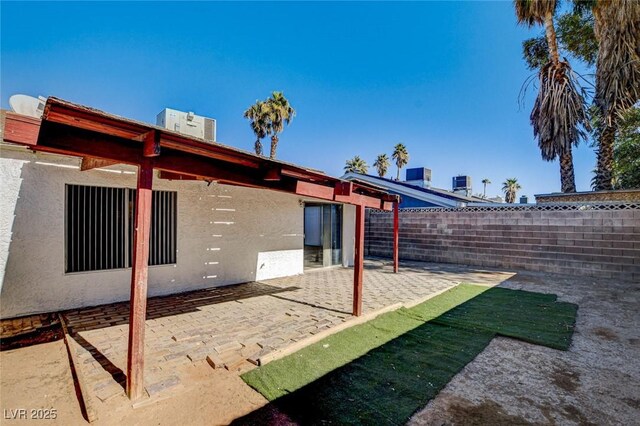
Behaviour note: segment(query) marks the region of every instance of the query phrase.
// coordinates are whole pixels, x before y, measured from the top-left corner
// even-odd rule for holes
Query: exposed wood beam
[[[282,167],[278,165],[274,165],[267,168],[264,175],[264,180],[267,181],[278,181],[282,180]]]
[[[140,136],[147,131],[144,127],[126,122],[119,122],[114,125],[113,120],[103,119],[89,112],[82,112],[71,110],[58,106],[51,107],[48,103],[43,116],[44,120],[49,122],[67,125],[73,127],[88,130],[120,137],[131,140],[135,140],[140,139]]]
[[[334,201],[338,202],[364,206],[369,208],[378,209],[384,209],[383,203],[380,199],[356,193],[352,193],[350,196],[336,195],[334,197]]]
[[[353,188],[353,183],[351,182],[346,182],[342,181],[344,182],[337,182],[335,185],[335,194],[338,195],[345,196],[349,196],[352,194]]]
[[[118,162],[109,160],[100,159],[89,157],[83,157],[82,160],[80,170],[85,171],[91,170],[96,168],[100,168],[118,164]]]
[[[391,211],[392,207],[391,203],[386,204],[378,198],[352,192],[348,195],[342,195],[336,194],[336,187],[330,187],[314,183],[302,181],[297,181],[296,183],[295,194],[303,196],[307,196],[324,200],[357,205],[362,205],[369,208],[380,209]],[[344,187],[339,190],[344,192]]]
[[[353,316],[360,316],[362,313],[362,303],[363,281],[364,257],[364,239],[365,217],[365,207],[361,205],[356,205],[355,246],[354,269],[354,283],[353,306]]]
[[[321,185],[313,183],[302,181],[297,181],[296,184],[295,190],[294,190],[297,195],[306,196],[331,201],[333,201],[334,197],[334,188]]]
[[[163,133],[160,142],[161,147],[173,149],[198,155],[225,161],[242,166],[257,168],[261,163],[260,159],[244,155],[212,143],[203,142],[181,138],[176,135]]]
[[[160,132],[153,130],[151,130],[144,135],[143,146],[143,155],[146,157],[156,157],[160,155],[161,148],[160,145]]]
[[[3,110],[0,117],[1,124],[2,140],[6,142],[30,146],[31,145],[36,145],[41,125],[41,120],[7,111]]]
[[[129,398],[134,401],[142,397],[144,390],[144,345],[147,293],[150,228],[152,205],[152,195],[153,165],[148,160],[138,168],[134,230],[133,235],[133,244],[130,307],[126,388]]]

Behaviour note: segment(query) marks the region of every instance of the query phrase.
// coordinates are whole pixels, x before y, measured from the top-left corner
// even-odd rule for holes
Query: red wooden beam
[[[308,182],[302,181],[297,181],[296,184],[295,190],[294,190],[297,195],[306,196],[326,200],[333,201],[334,197],[334,188]]]
[[[394,202],[393,217],[393,267],[394,273],[398,273],[399,269],[399,204]]]
[[[131,279],[129,330],[126,391],[130,399],[135,401],[143,395],[144,387],[144,345],[147,293],[148,267],[150,232],[152,194],[153,166],[151,162],[147,161],[138,168],[134,230],[133,239],[133,263]]]
[[[364,239],[365,217],[365,207],[361,205],[356,205],[355,246],[354,271],[354,285],[353,308],[353,316],[360,316],[362,313],[362,302],[363,280],[364,258]]]
[[[273,166],[267,167],[264,174],[264,180],[267,181],[281,181],[282,179],[282,168],[281,166],[277,166]]]
[[[353,188],[353,184],[352,182],[348,182],[340,181],[342,182],[337,182],[335,185],[335,195],[348,196],[352,195]]]
[[[384,209],[384,203],[380,199],[356,193],[352,193],[350,196],[336,195],[334,197],[334,201],[344,203],[357,205],[361,205],[369,208],[380,209]]]
[[[297,181],[294,192],[298,195],[307,196],[324,200],[363,206],[378,209],[382,209],[390,211],[392,207],[390,204],[386,204],[378,198],[353,192],[348,195],[341,195],[336,193],[336,187],[330,187],[314,183],[302,181]],[[345,189],[341,185],[338,192],[344,193]]]
[[[6,142],[15,143],[29,146],[37,143],[39,133],[41,125],[41,120],[34,118],[6,111],[3,110],[0,117],[2,130],[2,139]]]
[[[156,157],[160,155],[161,148],[160,147],[160,132],[153,130],[151,130],[144,135],[143,146],[143,155],[146,157]]]

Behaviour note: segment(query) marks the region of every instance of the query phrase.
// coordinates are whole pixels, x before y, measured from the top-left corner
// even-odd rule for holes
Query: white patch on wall
[[[303,249],[297,250],[285,250],[262,252],[258,252],[256,272],[256,280],[263,280],[299,274],[303,274]]]

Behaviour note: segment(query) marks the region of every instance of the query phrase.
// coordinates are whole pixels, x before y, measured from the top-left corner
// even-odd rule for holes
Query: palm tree
[[[282,92],[274,91],[269,99],[265,100],[268,107],[268,120],[270,124],[271,142],[270,158],[275,159],[277,146],[279,141],[278,134],[284,130],[284,126],[289,124],[296,114],[296,112]]]
[[[503,184],[502,189],[505,194],[505,201],[508,203],[514,203],[516,198],[516,192],[522,188],[517,181],[517,178],[507,178]]]
[[[594,2],[593,13],[595,23],[594,28],[599,48],[597,57],[595,103],[602,123],[598,133],[598,154],[595,190],[613,190],[614,141],[620,119],[640,98],[640,3],[636,0],[621,0],[617,1],[599,0]]]
[[[552,161],[559,157],[562,192],[576,192],[572,153],[572,148],[586,135],[583,129],[589,129],[584,97],[581,92],[568,62],[560,60],[553,16],[557,5],[556,0],[514,0],[517,21],[530,27],[537,24],[544,25],[546,38],[549,49],[549,61],[539,69],[539,91],[530,118],[534,133],[544,161]]]
[[[368,170],[368,166],[365,161],[358,156],[355,156],[351,159],[346,161],[344,169],[347,173],[351,172],[363,174],[366,174]]]
[[[390,164],[387,154],[381,154],[377,156],[375,161],[373,165],[377,170],[378,174],[380,177],[384,177],[386,175],[388,168]]]
[[[250,120],[250,125],[256,137],[254,148],[257,155],[263,155],[261,140],[267,136],[270,132],[270,122],[268,118],[268,110],[266,102],[258,100],[256,100],[256,103],[250,106],[244,113],[244,117]]]
[[[483,191],[483,198],[486,198],[486,188],[488,184],[491,184],[491,182],[488,178],[484,178],[481,182],[482,182],[484,188]]]
[[[400,172],[401,168],[407,164],[409,160],[409,155],[406,148],[402,143],[398,143],[394,148],[393,155],[392,153],[392,158],[395,162],[397,166],[397,175],[396,180],[400,181]]]

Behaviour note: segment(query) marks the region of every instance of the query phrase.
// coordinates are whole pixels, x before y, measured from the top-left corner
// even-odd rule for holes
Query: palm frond
[[[537,24],[543,25],[544,21],[544,16],[549,12],[553,14],[556,10],[557,4],[557,0],[514,0],[514,5],[517,19],[519,24],[524,24],[531,27]]]
[[[539,73],[539,90],[530,119],[543,159],[547,161],[551,161],[557,158],[587,136],[585,131],[590,129],[585,99],[568,62],[561,61],[557,63],[550,62],[543,66]]]
[[[598,1],[593,10],[595,21],[595,33],[599,43],[596,77],[596,104],[600,109],[606,124],[611,125],[617,117],[620,117],[640,99],[640,3],[636,0],[621,0],[617,1]]]

